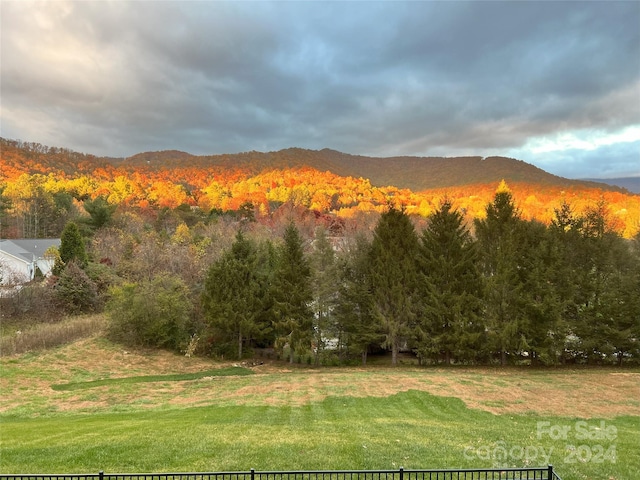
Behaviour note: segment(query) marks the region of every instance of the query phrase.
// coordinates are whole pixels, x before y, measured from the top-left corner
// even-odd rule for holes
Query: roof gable
[[[47,249],[52,246],[60,247],[61,241],[60,239],[12,239],[10,240],[0,240],[0,252],[4,252],[26,263],[32,263],[37,259],[43,257]]]

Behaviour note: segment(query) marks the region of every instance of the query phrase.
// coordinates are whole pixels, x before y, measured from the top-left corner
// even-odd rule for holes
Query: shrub
[[[56,303],[53,290],[47,283],[32,283],[15,290],[9,295],[0,299],[0,312],[3,322],[9,320],[15,321],[17,320],[26,321],[35,320],[39,322],[48,322],[60,320],[61,312]]]
[[[97,286],[79,266],[74,262],[70,262],[65,266],[56,283],[54,288],[55,296],[59,304],[64,311],[70,314],[75,314],[94,311],[100,309]]]
[[[89,262],[84,269],[85,274],[96,284],[99,302],[104,303],[108,297],[111,288],[121,282],[121,280],[108,265],[101,263]]]
[[[190,335],[189,328],[190,315],[193,307],[186,284],[179,277],[163,274],[151,280],[138,283],[127,283],[111,289],[111,297],[107,304],[106,310],[110,319],[109,328],[109,333],[112,338],[123,343],[139,346],[154,347],[164,347],[178,350],[189,342]]]

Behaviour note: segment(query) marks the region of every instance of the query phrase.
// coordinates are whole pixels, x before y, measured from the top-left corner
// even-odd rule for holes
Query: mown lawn
[[[190,377],[186,374],[233,366],[150,353],[123,353],[119,347],[96,340],[41,353],[1,359],[0,442],[0,472],[9,473],[135,472],[312,469],[460,468],[554,464],[563,479],[635,479],[640,471],[640,420],[637,391],[640,374],[637,370],[537,371],[524,370],[387,368],[383,367],[320,370],[280,365],[254,369],[254,375]],[[127,381],[128,376],[158,375],[156,381]],[[105,362],[83,362],[89,349]],[[72,390],[54,390],[52,386],[68,383],[76,385]],[[611,414],[606,414],[607,397],[611,402]],[[607,395],[608,385],[619,391]],[[568,415],[573,401],[576,413]]]

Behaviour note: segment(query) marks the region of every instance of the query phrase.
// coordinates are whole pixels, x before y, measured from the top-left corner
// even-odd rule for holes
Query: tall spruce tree
[[[324,349],[328,340],[336,338],[337,334],[334,318],[334,308],[336,303],[338,290],[338,276],[336,256],[331,243],[324,228],[318,227],[315,232],[314,248],[310,256],[310,264],[312,271],[313,306],[314,316],[314,334],[315,364],[319,364],[320,355]]]
[[[449,364],[454,357],[457,361],[473,361],[481,348],[485,329],[482,320],[482,308],[483,284],[482,275],[478,267],[479,253],[474,240],[464,225],[462,213],[452,208],[450,200],[445,200],[436,212],[429,217],[429,224],[422,233],[419,260],[421,275],[420,289],[423,306],[416,348],[419,358],[431,358],[437,361],[442,359]]]
[[[485,314],[487,323],[488,345],[489,349],[500,354],[500,364],[506,364],[508,355],[522,348],[521,317],[521,302],[523,287],[518,276],[517,260],[518,254],[518,232],[521,222],[520,215],[514,203],[512,194],[503,180],[497,189],[493,201],[486,206],[486,219],[475,219],[475,229],[481,252],[482,264],[486,288],[486,303]]]
[[[281,348],[288,344],[290,364],[294,362],[295,352],[304,352],[310,348],[313,336],[313,312],[311,307],[313,300],[311,280],[311,270],[307,259],[304,254],[302,238],[292,221],[287,227],[284,234],[284,242],[279,251],[277,267],[273,280],[271,289],[272,311],[275,317],[274,326],[278,336],[277,343]]]
[[[536,221],[522,221],[519,228],[517,258],[517,268],[518,280],[522,287],[520,291],[521,315],[519,326],[521,341],[520,348],[527,351],[531,364],[556,364],[560,357],[566,336],[566,329],[562,320],[562,311],[563,301],[556,272],[561,257],[553,236],[546,226]]]
[[[597,345],[600,352],[606,354],[613,355],[618,365],[622,364],[625,358],[631,357],[640,358],[640,259],[633,255],[626,241],[618,237],[612,248],[614,262],[606,280],[606,284],[600,297],[599,316],[596,320],[592,333],[588,338],[592,345]],[[604,338],[598,341],[593,333],[602,335]]]
[[[253,339],[261,339],[266,332],[266,326],[260,321],[264,314],[266,289],[266,272],[262,269],[258,248],[252,240],[248,239],[239,231],[232,246],[218,261],[211,265],[206,278],[202,301],[204,311],[218,344],[213,346],[223,352],[229,349],[235,350],[237,358],[242,359],[244,352],[243,346]]]
[[[616,231],[605,202],[601,201],[585,212],[582,224],[581,252],[579,273],[581,281],[577,297],[578,313],[570,329],[577,338],[578,354],[591,363],[600,363],[615,355],[619,363],[628,352],[637,351],[638,343],[638,293],[637,286],[638,266],[630,248],[630,243],[622,238]]]
[[[383,327],[385,338],[382,346],[391,350],[393,366],[397,364],[398,354],[401,348],[408,345],[413,335],[420,303],[419,304],[417,285],[418,280],[417,255],[419,242],[414,226],[404,210],[390,206],[388,210],[382,214],[376,226],[370,252],[370,276],[373,299],[373,312]]]
[[[373,345],[378,345],[383,342],[382,324],[374,314],[374,300],[371,289],[371,280],[369,266],[371,244],[361,235],[356,238],[352,247],[340,258],[339,267],[339,294],[336,309],[337,324],[341,351],[360,355],[362,364],[366,365],[369,348]]]

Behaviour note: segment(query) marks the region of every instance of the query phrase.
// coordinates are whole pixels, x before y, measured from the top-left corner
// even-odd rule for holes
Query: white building
[[[52,246],[59,248],[61,243],[61,239],[13,239],[9,240],[0,240],[0,283],[5,284],[17,284],[29,282],[35,278],[36,270],[39,270],[44,276],[48,276],[53,268],[55,260],[51,257],[45,256],[45,252]]]

